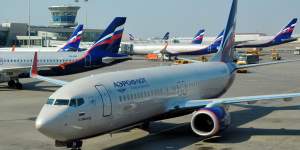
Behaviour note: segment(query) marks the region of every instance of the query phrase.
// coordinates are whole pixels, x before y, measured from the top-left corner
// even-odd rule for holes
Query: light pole
[[[32,46],[31,45],[31,0],[28,0],[28,47]]]

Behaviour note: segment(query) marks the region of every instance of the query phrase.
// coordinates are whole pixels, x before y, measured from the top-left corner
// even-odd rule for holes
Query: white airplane
[[[83,24],[82,26],[81,24],[76,27],[71,35],[67,41],[65,45],[61,46],[60,48],[56,47],[33,47],[27,48],[23,47],[1,48],[0,47],[0,51],[24,52],[40,51],[45,52],[58,52],[75,51],[83,51],[83,49],[79,48],[80,43],[81,41],[83,30]]]
[[[56,146],[65,146],[74,150],[79,150],[82,146],[82,140],[92,137],[108,133],[128,127],[136,124],[174,117],[192,113],[191,124],[191,128],[197,135],[207,137],[216,135],[222,130],[226,129],[230,123],[230,115],[225,106],[228,104],[266,100],[283,99],[291,99],[295,97],[299,97],[300,93],[279,94],[271,95],[252,96],[225,98],[218,98],[228,90],[234,80],[236,70],[240,68],[244,68],[288,62],[285,61],[251,65],[237,66],[233,63],[232,56],[234,49],[234,42],[236,22],[237,0],[233,0],[227,24],[224,33],[224,37],[220,49],[210,61],[205,63],[198,62],[190,64],[169,66],[165,66],[113,72],[93,75],[70,82],[67,82],[41,76],[37,74],[37,53],[35,54],[31,72],[31,77],[61,85],[62,87],[52,94],[41,110],[38,116],[35,124],[38,131],[51,138],[55,139]]]
[[[168,46],[168,50],[173,51],[185,52],[188,51],[193,51],[201,49],[205,47],[204,45],[201,45],[204,37],[205,31],[206,30],[203,29],[199,30],[192,40],[191,44],[171,44]],[[163,49],[165,45],[163,44],[133,44],[133,49],[132,54],[137,55],[146,55],[150,53],[156,53]],[[164,35],[163,40],[166,41],[167,41],[169,37],[169,32],[168,32]]]
[[[124,29],[126,18],[122,17],[116,17],[107,28],[99,37],[99,38],[87,51],[75,52],[40,52],[41,59],[39,61],[39,66],[45,70],[39,71],[46,75],[62,75],[75,73],[82,72],[100,67],[111,64],[113,62],[122,61],[129,58],[128,56],[123,54],[118,54],[118,52]],[[33,59],[33,52],[0,52],[0,83],[4,82],[8,82],[8,86],[12,88],[22,89],[22,85],[19,81],[19,77],[28,77]],[[68,42],[65,47],[67,48],[75,42]],[[73,41],[79,41],[77,40],[70,40]]]

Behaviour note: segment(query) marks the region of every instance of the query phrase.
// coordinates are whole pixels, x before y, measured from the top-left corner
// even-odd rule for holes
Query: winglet
[[[38,75],[37,64],[38,61],[37,56],[37,51],[36,53],[35,51],[34,56],[31,68],[30,73],[30,77],[36,77]]]

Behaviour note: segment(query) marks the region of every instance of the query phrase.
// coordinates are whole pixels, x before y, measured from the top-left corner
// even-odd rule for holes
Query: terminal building
[[[28,29],[29,25],[25,23],[0,23],[0,46],[5,47],[15,45],[20,47],[29,45],[29,38],[30,40],[30,45],[37,46],[55,46],[55,43],[59,43],[59,41],[65,41],[70,36],[74,29],[78,24],[76,21],[77,12],[81,8],[77,6],[51,6],[49,8],[51,15],[51,19],[48,26],[40,26],[30,25],[30,38],[29,36]],[[104,31],[100,29],[84,29],[83,37],[82,41],[87,42],[92,42],[97,39],[98,35]]]

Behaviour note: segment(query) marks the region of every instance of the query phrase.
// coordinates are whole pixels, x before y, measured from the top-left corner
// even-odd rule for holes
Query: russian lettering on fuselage
[[[143,88],[149,85],[147,82],[148,81],[144,78],[138,78],[140,79],[125,80],[121,81],[117,81],[113,82],[114,87],[118,89],[119,92],[123,92],[128,88],[134,89]]]

